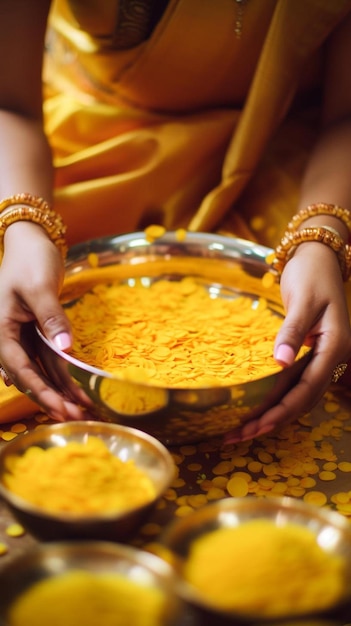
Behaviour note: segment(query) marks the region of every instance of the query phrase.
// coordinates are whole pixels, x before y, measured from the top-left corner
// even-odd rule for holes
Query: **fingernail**
[[[289,366],[287,365],[291,365],[294,362],[295,358],[295,352],[291,346],[287,344],[282,344],[277,347],[277,348],[275,352],[275,359],[279,364]]]
[[[223,445],[230,445],[238,443],[241,441],[240,437],[236,436],[224,436],[223,441]]]
[[[71,338],[69,334],[64,332],[60,333],[54,337],[53,341],[55,345],[58,349],[63,351],[66,350],[71,347]]]
[[[262,435],[266,434],[272,431],[273,430],[273,426],[271,425],[265,425],[267,426],[263,426],[257,431],[256,436],[257,437],[261,436]]]

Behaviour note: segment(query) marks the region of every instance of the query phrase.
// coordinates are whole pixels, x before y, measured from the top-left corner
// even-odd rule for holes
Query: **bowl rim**
[[[161,571],[160,575],[163,576],[163,572],[173,578],[176,577],[173,567],[165,560],[156,554],[145,549],[129,544],[101,539],[88,540],[66,539],[47,542],[38,542],[25,550],[17,554],[11,561],[6,564],[1,572],[0,577],[8,570],[16,569],[24,562],[31,561],[32,558],[37,559],[42,557],[47,558],[57,554],[65,553],[66,551],[70,554],[89,558],[90,553],[110,556],[117,559],[121,558],[142,565],[157,575],[159,575],[158,567]]]
[[[311,519],[315,518],[336,528],[350,535],[351,542],[351,525],[345,517],[337,511],[324,507],[320,507],[291,496],[284,495],[280,496],[262,496],[248,495],[241,497],[230,496],[209,502],[201,507],[193,510],[186,516],[174,519],[169,523],[162,534],[162,544],[166,545],[175,530],[182,527],[192,527],[192,521],[196,522],[197,518],[201,518],[204,513],[208,512],[209,514],[205,521],[216,518],[210,515],[217,510],[220,512],[240,512],[241,509],[246,509],[254,511],[261,506],[267,511],[279,510],[283,512],[295,511]],[[263,512],[254,517],[267,517],[264,510]],[[243,523],[239,521],[239,525]]]
[[[101,539],[88,540],[66,539],[38,543],[20,552],[10,561],[5,564],[0,573],[0,582],[8,593],[0,595],[0,621],[3,625],[2,619],[14,601],[38,582],[51,578],[55,578],[77,570],[85,571],[97,576],[109,574],[121,575],[146,589],[155,587],[159,589],[166,602],[172,602],[172,609],[181,615],[185,614],[186,606],[184,600],[179,596],[176,585],[177,575],[173,567],[158,555],[147,550],[129,544]],[[136,567],[148,576],[135,579],[130,575],[129,570]],[[126,565],[120,570],[119,563]],[[57,557],[61,566],[57,567]],[[37,572],[37,576],[33,577],[33,572]],[[74,563],[75,558],[80,563]]]
[[[4,463],[6,456],[13,453],[12,449],[18,446],[27,439],[34,441],[27,446],[36,445],[47,433],[58,434],[67,428],[71,429],[73,434],[75,430],[82,432],[87,429],[86,434],[94,434],[94,430],[105,429],[111,430],[111,435],[120,433],[134,438],[140,442],[146,442],[150,449],[158,451],[158,458],[162,459],[165,469],[162,475],[162,482],[157,488],[154,497],[143,504],[120,511],[89,515],[84,515],[77,513],[55,511],[51,512],[32,503],[8,489],[3,483],[1,471],[0,474],[0,496],[11,506],[26,514],[38,516],[45,519],[60,523],[67,523],[71,524],[77,522],[80,526],[100,523],[117,522],[130,515],[136,514],[152,506],[159,500],[170,485],[176,474],[176,467],[172,455],[163,443],[148,433],[135,428],[116,423],[102,422],[95,420],[79,420],[67,422],[62,422],[46,425],[41,425],[39,429],[22,433],[12,440],[0,447],[0,464]],[[23,446],[22,452],[28,447]]]
[[[232,255],[233,260],[238,261],[239,250],[243,251],[243,258],[250,259],[265,265],[267,272],[271,268],[265,260],[274,250],[271,248],[243,238],[233,236],[217,235],[205,232],[188,232],[184,241],[177,240],[177,231],[167,231],[160,237],[153,241],[148,240],[144,231],[137,231],[122,234],[110,235],[96,239],[92,239],[73,245],[69,249],[65,265],[66,270],[84,254],[85,256],[94,251],[94,246],[98,247],[105,243],[125,245],[127,247],[132,244],[134,240],[141,242],[145,247],[149,247],[172,243],[180,247],[187,244],[196,246],[205,245],[209,247],[216,245],[229,248],[232,243],[233,251],[237,245],[236,255]],[[100,378],[118,381],[126,384],[130,383],[141,389],[152,389],[162,391],[166,394],[189,391],[189,387],[185,386],[174,387],[159,384],[155,381],[138,380],[125,375],[107,371],[79,360],[68,352],[61,350],[48,339],[36,323],[34,327],[39,340],[51,351],[67,363],[98,379]],[[191,391],[198,392],[209,390],[229,390],[238,386],[244,390],[254,383],[263,380],[272,381],[284,371],[288,370],[292,371],[297,364],[304,361],[308,362],[313,352],[309,348],[305,353],[296,358],[293,364],[284,368],[279,365],[269,374],[244,382],[210,386],[206,385],[200,386],[191,386]],[[253,258],[256,253],[257,259]]]

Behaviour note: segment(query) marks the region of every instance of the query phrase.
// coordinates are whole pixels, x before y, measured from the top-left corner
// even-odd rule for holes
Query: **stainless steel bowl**
[[[309,505],[300,500],[288,497],[262,498],[249,496],[244,498],[227,498],[208,504],[184,517],[170,523],[161,536],[160,542],[165,555],[174,566],[181,580],[179,593],[189,605],[193,607],[201,623],[215,626],[239,624],[243,626],[246,624],[287,626],[292,624],[307,626],[327,624],[331,626],[344,625],[344,619],[351,616],[351,524],[341,515],[328,509]],[[277,527],[290,523],[296,524],[307,528],[314,533],[319,545],[328,553],[342,556],[345,560],[345,594],[336,605],[322,612],[318,606],[308,615],[289,615],[273,618],[264,618],[260,615],[227,611],[217,609],[182,577],[183,566],[189,555],[191,547],[196,539],[220,528],[230,528],[238,526],[254,519],[266,519],[272,521]],[[233,568],[236,567],[234,552],[232,558]],[[279,588],[275,590],[279,596]],[[254,561],[251,567],[256,567]]]
[[[33,589],[34,585],[78,571],[88,572],[97,578],[102,575],[117,575],[136,585],[135,596],[136,605],[141,602],[138,593],[138,586],[151,590],[156,589],[162,594],[162,614],[156,626],[179,626],[184,624],[184,605],[175,592],[174,583],[174,572],[166,563],[154,555],[128,546],[106,542],[64,542],[43,544],[23,553],[5,568],[1,570],[0,577],[1,592],[0,597],[0,623],[4,626],[11,626],[8,617],[11,606],[25,593]],[[70,624],[79,623],[80,615],[70,615],[64,598],[62,598],[62,607],[55,605],[52,610],[60,615],[64,612]],[[28,624],[45,624],[41,611],[51,607],[36,606],[37,614],[28,615]],[[96,619],[97,606],[93,599],[90,604],[89,596],[85,596],[84,610],[90,612]],[[105,620],[102,612],[95,623],[104,626]],[[141,617],[138,623],[142,622],[142,613],[147,607],[140,606]],[[117,623],[122,623],[123,612],[117,619]],[[150,623],[150,615],[146,623]]]
[[[133,535],[171,483],[175,475],[175,465],[171,455],[163,444],[146,433],[120,425],[104,423],[96,421],[60,423],[41,427],[18,436],[0,449],[0,494],[21,524],[34,536],[42,540],[89,539],[123,541]],[[40,507],[36,506],[9,490],[4,483],[4,475],[7,470],[7,460],[14,455],[22,455],[30,446],[38,446],[44,449],[65,445],[69,442],[85,442],[88,436],[100,437],[112,453],[124,461],[130,460],[151,479],[155,489],[155,496],[153,500],[118,513],[103,513],[88,516],[64,512],[60,513],[49,512]]]
[[[138,428],[154,436],[167,445],[196,441],[223,434],[260,415],[280,400],[299,378],[310,357],[308,353],[288,368],[247,383],[205,388],[164,388],[126,380],[81,362],[51,345],[38,329],[38,350],[43,367],[54,385],[69,397],[87,406],[93,417]],[[184,241],[178,241],[176,233],[168,233],[152,243],[148,242],[144,232],[131,234],[94,240],[72,247],[69,252],[62,303],[68,307],[96,284],[113,280],[122,282],[136,277],[151,281],[161,278],[179,279],[188,275],[220,297],[234,297],[244,294],[251,297],[254,305],[259,297],[265,297],[273,313],[284,316],[277,282],[269,290],[262,285],[262,277],[269,270],[265,260],[270,249],[244,240],[200,233],[188,233]],[[110,397],[116,398],[129,396],[140,399],[127,412],[120,402],[107,400],[106,388]],[[91,267],[92,253],[98,267]]]

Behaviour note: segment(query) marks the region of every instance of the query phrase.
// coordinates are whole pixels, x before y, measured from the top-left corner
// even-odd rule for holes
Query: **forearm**
[[[0,110],[0,134],[1,138],[0,147],[0,201],[22,193],[28,193],[34,196],[43,197],[48,203],[52,204],[53,174],[51,151],[47,139],[43,131],[41,119],[37,117],[31,117],[8,111]],[[18,255],[18,250],[22,250],[26,240],[35,237],[39,244],[41,238],[46,236],[43,227],[33,223],[18,221],[5,230],[3,245],[10,254]]]
[[[47,19],[51,4],[50,0],[37,0],[33,3],[26,0],[10,0],[0,3],[0,13],[2,32],[0,43],[0,192],[0,199],[22,192],[43,196],[51,202],[53,177],[50,150],[42,129],[42,65]]]
[[[351,117],[327,128],[322,134],[311,155],[302,184],[299,205],[300,209],[319,202],[336,204],[351,211],[351,160],[350,156],[351,140]],[[307,221],[304,225],[308,225],[312,223],[316,225],[328,225],[337,229],[344,238],[348,238],[347,228],[336,218],[322,215]]]
[[[300,208],[319,202],[337,204],[351,211],[351,160],[350,156],[351,142],[351,76],[350,72],[351,38],[351,12],[342,20],[338,28],[327,43],[325,61],[325,75],[322,114],[323,127],[318,141],[310,157],[301,189]],[[343,224],[324,215],[314,219],[314,224],[322,224],[329,225],[335,228],[347,239],[349,235]]]
[[[53,173],[51,150],[42,128],[41,121],[12,112],[0,110],[0,199],[24,192],[43,197],[50,202],[52,201]]]

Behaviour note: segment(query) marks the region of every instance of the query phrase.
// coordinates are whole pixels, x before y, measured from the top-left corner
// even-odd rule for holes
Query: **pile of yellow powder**
[[[161,626],[166,623],[164,615],[167,608],[161,591],[156,588],[148,588],[136,582],[127,579],[117,574],[95,574],[85,571],[76,570],[41,581],[22,594],[9,610],[7,626],[76,626],[80,624],[87,626]]]
[[[344,588],[343,576],[345,563],[342,557],[331,554],[318,545],[315,534],[309,529],[294,523],[278,526],[272,521],[264,519],[256,519],[244,523],[237,527],[224,527],[201,536],[193,542],[183,573],[184,577],[197,591],[206,603],[223,610],[239,612],[264,617],[281,617],[297,615],[327,608],[333,605],[342,595]]]
[[[87,515],[125,511],[132,507],[145,504],[155,498],[155,488],[149,476],[139,468],[132,459],[125,461],[113,455],[102,439],[90,435],[85,442],[70,441],[65,445],[44,449],[38,446],[30,446],[23,455],[13,455],[7,459],[4,484],[9,490],[30,502],[50,512],[64,512]]]
[[[263,297],[255,301],[249,296],[240,296],[233,298],[211,297],[207,289],[190,277],[179,281],[161,280],[145,286],[141,278],[133,284],[99,284],[66,310],[71,322],[75,341],[72,354],[81,361],[132,380],[147,382],[166,387],[200,387],[238,384],[268,375],[280,369],[272,356],[275,337],[283,320],[272,311]]]

